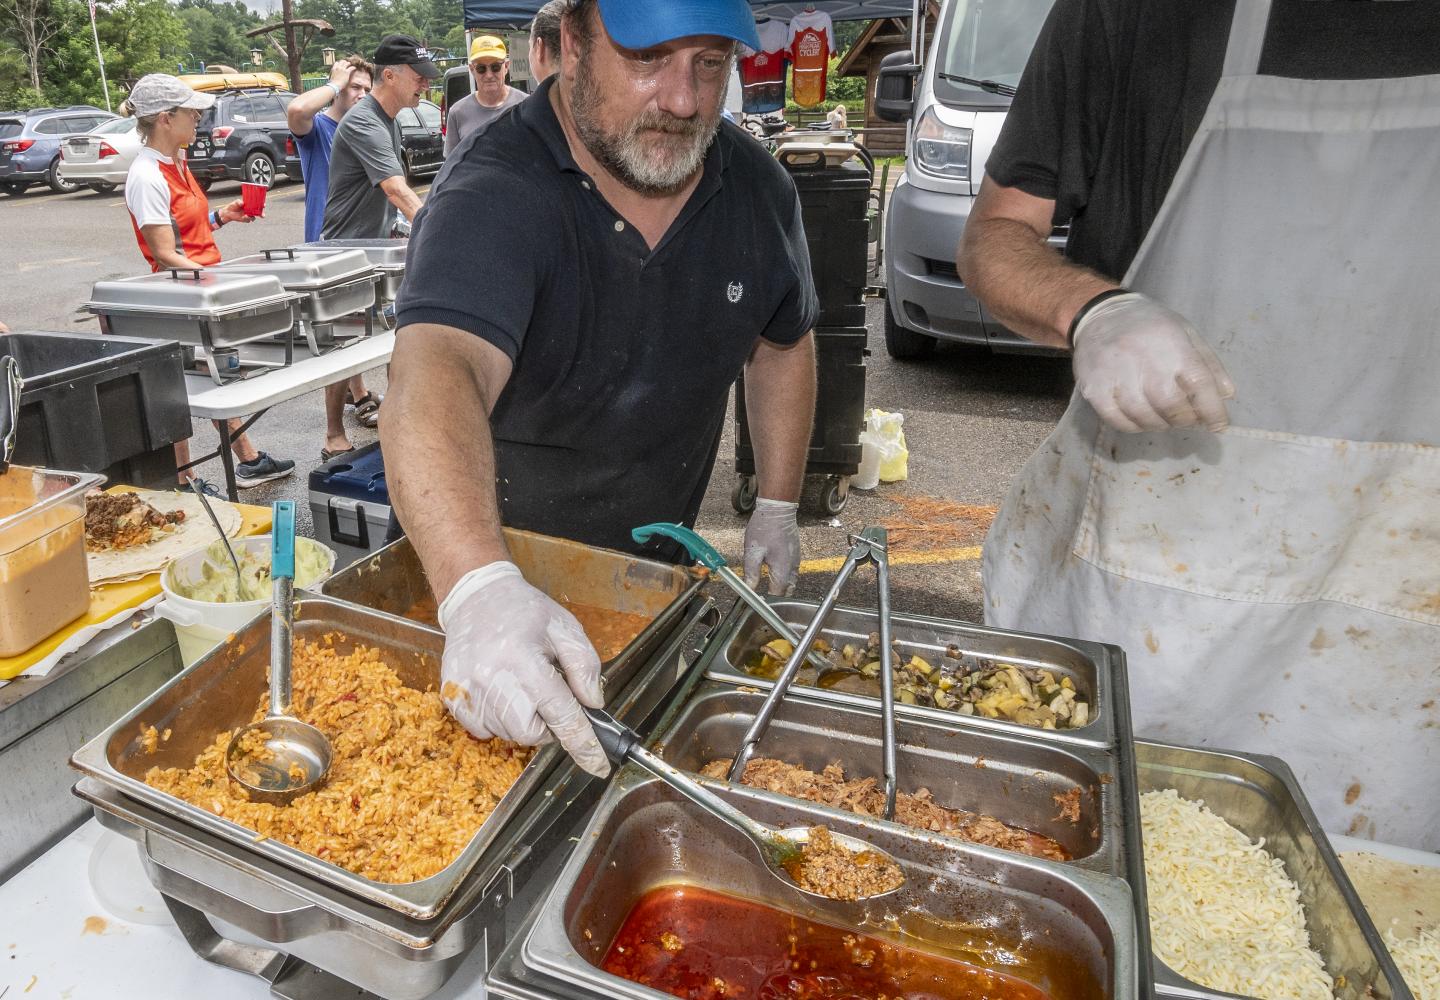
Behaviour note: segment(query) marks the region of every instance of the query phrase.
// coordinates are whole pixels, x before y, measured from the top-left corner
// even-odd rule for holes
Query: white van
[[[900,359],[928,356],[939,339],[988,347],[993,351],[1055,353],[1000,326],[966,288],[955,267],[956,249],[982,179],[985,163],[999,135],[1017,85],[1053,0],[945,0],[926,62],[916,66],[909,51],[886,56],[880,70],[875,103],[877,114],[892,121],[911,120],[907,143],[908,164],[888,203],[884,238],[887,293],[886,338],[888,353]],[[1051,243],[1063,247],[1065,234],[1057,230]]]

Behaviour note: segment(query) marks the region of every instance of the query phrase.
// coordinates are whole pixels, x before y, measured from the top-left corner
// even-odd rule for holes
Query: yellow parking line
[[[981,558],[982,549],[979,545],[970,547],[939,549],[927,552],[896,552],[891,554],[889,561],[891,565],[926,565],[957,562],[971,561]],[[799,574],[828,573],[838,572],[844,562],[844,557],[829,558],[803,561],[799,568]]]

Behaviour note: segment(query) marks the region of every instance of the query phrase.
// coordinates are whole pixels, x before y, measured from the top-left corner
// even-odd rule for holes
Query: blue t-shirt
[[[302,168],[302,175],[306,186],[304,238],[307,243],[321,239],[329,184],[329,168],[333,139],[339,123],[323,112],[316,115],[310,132],[295,139]]]

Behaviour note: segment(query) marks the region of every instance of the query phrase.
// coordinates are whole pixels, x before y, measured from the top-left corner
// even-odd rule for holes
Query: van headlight
[[[973,129],[948,126],[940,120],[932,106],[925,111],[917,125],[914,138],[914,150],[919,166],[928,173],[951,180],[966,181],[970,179],[970,172]]]

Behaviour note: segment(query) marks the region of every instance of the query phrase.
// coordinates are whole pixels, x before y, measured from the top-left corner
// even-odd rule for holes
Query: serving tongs
[[[0,475],[8,471],[16,443],[20,400],[23,384],[17,359],[12,355],[0,356]]]
[[[870,527],[858,536],[849,536],[852,547],[836,577],[802,636],[795,643],[794,649],[769,694],[746,733],[732,763],[727,779],[733,783],[742,783],[745,770],[802,664],[811,655],[813,647],[845,584],[861,564],[872,563],[876,566],[878,597],[885,808],[884,819],[894,819],[897,789],[890,600],[888,569],[888,531],[882,527]]]
[[[681,525],[669,523],[654,523],[631,530],[632,539],[642,545],[656,535],[671,539],[684,547],[692,559],[714,573],[781,638],[796,646],[800,639],[773,607],[738,574],[731,569],[722,555],[696,532]],[[810,663],[821,673],[833,670],[834,666],[818,652],[809,653]]]

